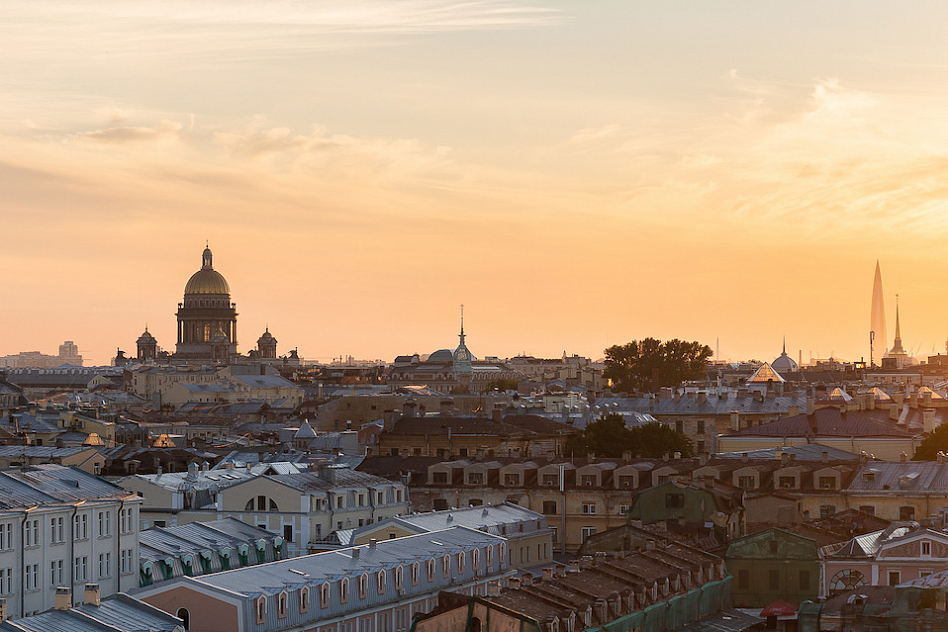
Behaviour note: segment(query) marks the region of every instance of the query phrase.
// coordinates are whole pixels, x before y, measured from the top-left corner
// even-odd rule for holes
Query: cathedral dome
[[[186,285],[184,295],[203,294],[230,294],[230,289],[228,284],[224,277],[212,267],[212,254],[210,249],[206,248],[202,256],[202,268],[191,276]]]
[[[452,351],[448,349],[442,349],[433,353],[428,357],[427,362],[432,363],[446,363],[454,361],[454,355]]]

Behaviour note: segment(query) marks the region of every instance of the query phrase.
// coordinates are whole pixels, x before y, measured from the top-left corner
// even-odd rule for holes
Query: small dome
[[[261,343],[273,342],[275,343],[276,341],[273,335],[269,332],[268,327],[265,332],[262,334],[258,340],[258,344]]]
[[[138,344],[147,344],[157,342],[153,335],[148,331],[146,326],[145,330],[142,334],[137,341]]]
[[[431,354],[426,362],[439,363],[449,363],[454,361],[454,355],[452,351],[448,349],[441,349]]]

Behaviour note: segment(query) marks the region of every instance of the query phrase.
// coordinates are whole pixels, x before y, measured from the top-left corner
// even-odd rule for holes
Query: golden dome
[[[186,285],[184,295],[199,294],[230,294],[230,289],[228,284],[224,277],[212,268],[212,254],[210,249],[206,248],[202,256],[202,268],[191,276]]]

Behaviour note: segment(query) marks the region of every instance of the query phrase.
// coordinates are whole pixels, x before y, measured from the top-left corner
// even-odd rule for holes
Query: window
[[[829,476],[819,476],[819,489],[836,489],[836,481],[835,477]]]
[[[98,578],[108,577],[111,575],[110,558],[110,552],[98,554]]]
[[[58,560],[50,562],[50,585],[54,587],[62,586],[63,580],[63,560]]]
[[[343,498],[341,495],[337,495],[339,496],[336,496],[336,508],[339,509],[343,508]]]
[[[777,540],[775,539],[774,539],[769,541],[769,548],[770,554],[774,555],[778,553],[779,544]]]
[[[287,606],[288,598],[287,593],[284,591],[278,594],[277,601],[277,614],[278,618],[285,618],[287,615]]]
[[[516,486],[520,484],[520,475],[516,473],[509,473],[505,474],[504,483],[507,486]]]
[[[13,548],[13,526],[11,522],[6,524],[0,524],[0,550],[8,550]]]
[[[344,578],[340,580],[340,603],[347,603],[349,594],[349,578]]]
[[[931,556],[931,541],[921,541],[921,556]]]
[[[804,570],[799,572],[799,587],[801,591],[810,590],[810,576],[809,571]]]
[[[895,586],[901,583],[900,576],[900,571],[888,571],[888,586]]]
[[[684,431],[683,425],[683,421],[681,420],[676,420],[675,423],[675,431],[679,433],[683,433]]]
[[[39,589],[38,578],[38,564],[27,564],[24,568],[25,591],[30,591]]]
[[[24,547],[38,546],[41,544],[39,537],[39,529],[38,531],[39,521],[36,519],[32,520],[27,520],[24,525]]]
[[[448,509],[448,503],[446,499],[440,498],[434,498],[433,501],[433,508],[435,511],[444,510]]]
[[[97,535],[100,537],[105,537],[110,535],[110,513],[107,511],[99,511],[97,515],[98,529]]]
[[[419,580],[420,564],[417,562],[413,562],[410,568],[410,572],[411,582],[413,586],[417,585]]]
[[[88,514],[77,514],[74,518],[74,539],[79,540],[83,540],[88,538]],[[156,526],[158,526],[157,521],[156,522]]]
[[[362,573],[359,577],[358,587],[359,591],[359,597],[364,599],[367,595],[368,577],[367,573]]]
[[[623,516],[627,514],[630,509],[630,504],[626,503],[620,503],[618,506],[618,515]]]
[[[635,477],[628,475],[618,476],[619,488],[635,488]]]
[[[133,566],[132,549],[125,549],[120,552],[120,574],[131,574],[133,571]]]
[[[582,475],[581,482],[582,486],[588,487],[597,486],[597,477],[594,475]]]
[[[588,537],[596,533],[596,527],[581,527],[581,538],[584,543]]]
[[[394,569],[394,584],[396,590],[401,590],[403,585],[403,566],[399,566]]]
[[[595,502],[584,502],[582,505],[582,514],[591,515],[595,515],[597,512],[597,508]]]
[[[912,506],[901,506],[899,512],[900,510],[900,521],[909,521],[914,520],[915,514],[915,508]]]
[[[484,478],[483,473],[469,473],[467,477],[468,479],[468,484],[473,485],[482,485]]]
[[[796,488],[795,477],[791,476],[780,476],[778,479],[778,487],[783,488]]]
[[[377,594],[384,594],[386,587],[386,574],[384,570],[376,572],[377,588]]]
[[[750,584],[749,575],[749,571],[746,569],[740,569],[738,572],[738,589],[749,589]]]
[[[738,477],[738,487],[745,489],[752,489],[756,488],[755,480],[754,476],[745,475]]]
[[[12,568],[6,568],[4,569],[0,569],[0,594],[5,594],[3,595],[11,594],[13,590],[12,583]]]
[[[684,493],[667,493],[665,496],[665,502],[666,508],[683,508],[684,504]]]
[[[542,508],[542,513],[546,515],[553,515],[557,513],[557,505],[556,501],[543,501]]]
[[[545,486],[554,486],[558,485],[559,480],[559,476],[556,474],[544,474],[542,478],[542,484]]]
[[[834,505],[820,505],[820,518],[828,518],[836,513]]]
[[[700,435],[705,433],[705,424],[704,420],[697,420],[696,424],[697,428],[696,429],[696,433]]]
[[[120,518],[120,528],[122,533],[129,533],[133,531],[133,509],[131,508],[121,509]]]
[[[430,558],[427,562],[427,573],[428,581],[431,582],[434,580],[435,570],[435,560]]]
[[[493,545],[488,544],[486,551],[486,563],[488,567],[492,565],[493,561]]]
[[[74,579],[76,583],[85,582],[88,578],[88,556],[79,556],[74,559]]]
[[[450,578],[450,571],[451,567],[450,562],[450,556],[445,554],[442,558],[442,562],[443,576],[445,578]]]
[[[257,598],[255,606],[256,618],[256,623],[261,624],[265,623],[266,619],[266,601],[265,596],[261,596]]]
[[[872,505],[862,505],[864,506],[859,506],[859,511],[866,513],[870,515],[875,515],[875,507]]]
[[[777,570],[770,570],[768,573],[768,588],[771,590],[778,590],[780,587],[780,572]]]
[[[384,492],[378,492],[377,495],[377,504],[380,505],[384,504]]]
[[[457,561],[458,573],[460,574],[464,572],[465,563],[466,557],[464,552],[457,553]]]
[[[471,498],[469,501],[469,505],[472,506],[482,506],[483,504],[483,500],[478,498]]]
[[[63,543],[65,541],[64,536],[64,519],[61,517],[50,519],[50,542],[53,544]]]

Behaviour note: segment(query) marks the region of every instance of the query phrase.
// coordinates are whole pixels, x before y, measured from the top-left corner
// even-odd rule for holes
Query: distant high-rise
[[[886,351],[887,339],[886,321],[880,265],[877,259],[872,296],[871,315],[871,329],[875,334],[875,344],[879,345],[879,351],[877,357],[882,357]]]

